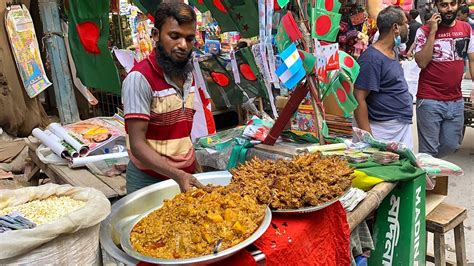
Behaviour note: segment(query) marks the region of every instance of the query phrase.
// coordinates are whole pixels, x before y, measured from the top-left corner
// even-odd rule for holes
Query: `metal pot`
[[[131,265],[136,265],[139,261],[126,253],[122,250],[120,242],[123,233],[129,231],[130,225],[136,222],[139,217],[148,212],[155,209],[161,205],[165,199],[169,199],[180,192],[177,183],[172,180],[168,180],[141,189],[121,199],[112,205],[112,210],[110,215],[101,223],[100,234],[100,241],[105,259],[105,265],[109,261]],[[271,221],[271,211],[267,208],[265,217],[263,223],[252,236],[247,240],[233,247],[218,253],[208,258],[204,261],[202,259],[194,261],[192,259],[172,260],[155,260],[154,263],[165,264],[183,264],[208,263],[218,261],[235,253],[250,244],[263,234],[268,227]],[[209,184],[224,185],[229,184],[232,176],[228,171],[221,171],[217,172],[210,172],[195,175],[199,181],[205,185]]]

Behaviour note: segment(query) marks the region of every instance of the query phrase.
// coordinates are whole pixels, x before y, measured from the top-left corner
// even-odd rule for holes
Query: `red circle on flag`
[[[345,102],[347,97],[344,89],[342,88],[338,88],[336,92],[337,97],[341,103],[344,103]]]
[[[298,53],[302,61],[303,60],[304,61],[305,60],[305,56],[303,52],[302,51],[298,51]]]
[[[332,10],[334,7],[334,0],[326,0],[325,2],[325,6],[326,10],[331,11],[332,11]]]
[[[354,65],[354,59],[352,57],[348,56],[347,55],[344,59],[344,65],[350,68],[352,68]]]
[[[316,21],[316,31],[319,36],[323,36],[327,34],[329,31],[332,25],[331,19],[327,15],[323,15],[319,17],[318,17]]]
[[[222,3],[221,0],[213,0],[213,2],[217,9],[224,13],[228,13],[228,12]]]
[[[349,81],[345,80],[344,79],[341,83],[342,86],[347,94],[351,93],[351,85]]]
[[[240,71],[243,75],[245,79],[252,81],[255,81],[256,79],[256,77],[251,68],[248,64],[241,64],[239,67]]]
[[[217,72],[212,72],[210,73],[211,77],[216,84],[222,87],[227,87],[229,84],[229,79],[225,74]]]

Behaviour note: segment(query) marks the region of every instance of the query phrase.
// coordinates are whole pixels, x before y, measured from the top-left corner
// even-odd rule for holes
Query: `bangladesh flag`
[[[154,15],[159,4],[162,3],[162,0],[132,0],[133,4],[135,4],[142,12],[150,17],[154,17]]]
[[[111,52],[109,51],[107,43],[109,35],[109,16],[110,0],[99,1],[93,0],[70,0],[67,12],[69,19],[69,42],[73,59],[77,70],[77,76],[85,86],[113,93],[120,94],[121,87],[117,69],[112,58]]]
[[[351,56],[343,51],[339,51],[339,62],[340,66],[350,77],[354,83],[358,76],[360,71],[360,67],[356,60]]]
[[[240,50],[235,53],[237,65],[241,79],[240,84],[236,85],[231,70],[230,63],[222,58],[217,56],[213,56],[200,63],[201,70],[206,81],[208,91],[216,107],[229,107],[244,103],[250,98],[259,97],[267,97],[264,84],[260,82],[261,78],[260,73],[254,71],[252,66],[255,62],[250,62],[241,50]]]
[[[204,2],[204,0],[189,0],[189,4],[195,7],[201,12],[203,13],[204,12],[208,11],[208,9]]]
[[[235,57],[237,61],[237,65],[239,69],[241,80],[240,78],[240,82],[242,87],[248,94],[250,98],[257,97],[268,98],[266,89],[262,74],[260,72],[254,58],[250,47],[246,47],[241,49],[240,49],[235,53]]]
[[[302,50],[298,50],[301,60],[302,58],[304,68],[307,74],[309,75],[315,72],[316,61],[316,57],[312,54],[304,51]]]
[[[250,38],[259,35],[258,7],[256,1],[252,0],[203,0],[205,5],[211,13],[213,17],[218,23],[219,26],[223,32],[234,31],[238,31],[243,38]]]
[[[339,75],[339,77],[333,81],[332,85],[331,90],[335,97],[337,103],[343,112],[345,117],[348,117],[352,115],[353,111],[357,108],[358,104],[353,94],[353,85],[349,78],[343,75]]]
[[[200,66],[202,71],[203,77],[207,84],[207,89],[211,97],[214,104],[217,108],[230,107],[245,102],[246,98],[243,93],[239,88],[235,86],[232,73],[226,70],[225,66],[226,62],[221,58],[216,56],[211,56],[207,60],[200,62]]]
[[[316,8],[321,10],[325,10],[329,12],[338,13],[340,9],[341,5],[341,3],[337,0],[319,0],[317,1],[316,2]]]
[[[327,10],[315,8],[311,8],[311,23],[312,37],[317,39],[326,41],[331,42],[335,42],[339,31],[339,26],[341,18],[341,14],[332,12],[328,12]]]
[[[277,30],[277,34],[275,36],[275,43],[279,53],[283,52],[285,49],[289,47],[292,43],[282,23],[280,23]]]

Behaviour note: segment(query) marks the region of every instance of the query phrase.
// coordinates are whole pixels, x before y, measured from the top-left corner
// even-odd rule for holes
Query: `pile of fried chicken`
[[[258,200],[260,203],[268,205],[273,209],[296,209],[311,206],[316,206],[328,202],[341,196],[350,188],[351,184],[353,170],[348,164],[346,160],[336,156],[324,157],[319,153],[297,156],[292,160],[280,160],[276,161],[253,159],[236,168],[231,171],[233,176],[232,181],[228,189],[239,192],[243,195],[247,195]]]

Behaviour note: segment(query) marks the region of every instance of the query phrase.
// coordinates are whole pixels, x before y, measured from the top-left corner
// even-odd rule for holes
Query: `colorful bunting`
[[[338,43],[334,43],[334,44],[325,45],[321,47],[321,51],[326,60],[326,69],[327,71],[334,70],[339,70],[339,47]]]
[[[349,75],[352,82],[355,82],[358,76],[360,71],[360,67],[356,60],[351,56],[343,51],[339,51],[339,63],[341,68]]]

